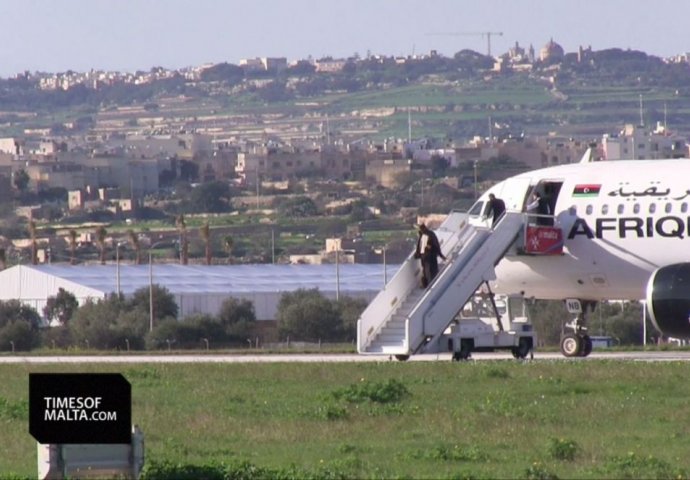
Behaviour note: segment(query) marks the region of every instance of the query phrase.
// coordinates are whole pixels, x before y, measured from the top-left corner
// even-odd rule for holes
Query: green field
[[[36,447],[27,430],[29,372],[122,372],[132,384],[132,417],[145,433],[147,464],[179,473],[201,466],[214,467],[246,461],[255,467],[242,470],[269,477],[282,476],[340,478],[687,478],[690,473],[687,445],[690,440],[688,364],[589,360],[516,362],[506,361],[455,363],[450,362],[302,364],[99,365],[59,366],[0,365],[0,472],[26,477],[36,476]]]

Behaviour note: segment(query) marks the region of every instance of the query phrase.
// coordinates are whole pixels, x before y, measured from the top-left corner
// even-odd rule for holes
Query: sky
[[[690,15],[690,1],[684,0],[251,0],[0,0],[0,77],[5,78],[26,71],[52,72],[102,70],[133,72],[159,66],[170,69],[225,62],[238,64],[241,58],[270,57],[287,57],[288,61],[311,57],[345,58],[354,54],[410,55],[436,51],[448,57],[465,48],[487,53],[486,36],[471,34],[477,32],[503,32],[491,38],[493,54],[505,53],[517,41],[527,48],[531,43],[537,51],[552,38],[568,52],[575,52],[580,45],[597,50],[616,48],[640,50],[650,54],[665,57],[690,51],[690,36],[687,32]]]

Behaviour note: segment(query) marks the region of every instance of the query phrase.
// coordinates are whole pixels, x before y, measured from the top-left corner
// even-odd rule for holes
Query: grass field
[[[690,440],[688,364],[588,360],[518,362],[503,361],[454,364],[450,362],[306,364],[9,366],[0,366],[0,472],[27,477],[36,476],[36,445],[28,433],[28,373],[33,372],[122,372],[132,385],[132,418],[145,432],[147,465],[166,465],[175,472],[189,471],[189,467],[248,461],[267,477],[290,471],[295,476],[358,478],[686,478],[690,473],[687,445]]]

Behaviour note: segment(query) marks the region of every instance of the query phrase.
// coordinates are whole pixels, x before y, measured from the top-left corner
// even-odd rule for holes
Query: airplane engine
[[[667,336],[679,338],[690,338],[690,263],[680,263],[662,267],[654,271],[647,284],[647,306],[650,317],[657,329]]]

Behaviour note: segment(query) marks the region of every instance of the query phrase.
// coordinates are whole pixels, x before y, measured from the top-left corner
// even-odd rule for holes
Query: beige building
[[[321,152],[295,152],[253,153],[240,152],[237,156],[236,174],[242,179],[245,185],[257,184],[257,176],[263,180],[278,181],[285,180],[299,176],[306,176],[318,174],[322,172]]]
[[[177,134],[151,135],[136,135],[128,136],[120,145],[124,150],[124,155],[128,157],[137,158],[151,158],[163,156],[173,156],[183,159],[190,160],[201,155],[209,155],[213,150],[212,137],[205,135],[194,133],[181,133]]]
[[[683,137],[668,133],[664,127],[658,124],[655,130],[646,127],[627,124],[617,136],[604,135],[602,142],[603,157],[608,160],[651,159],[674,158],[688,158],[688,147]]]
[[[407,159],[396,159],[390,158],[388,159],[371,159],[366,162],[366,178],[372,180],[386,188],[393,188],[397,186],[399,174],[410,173],[412,161]]]

